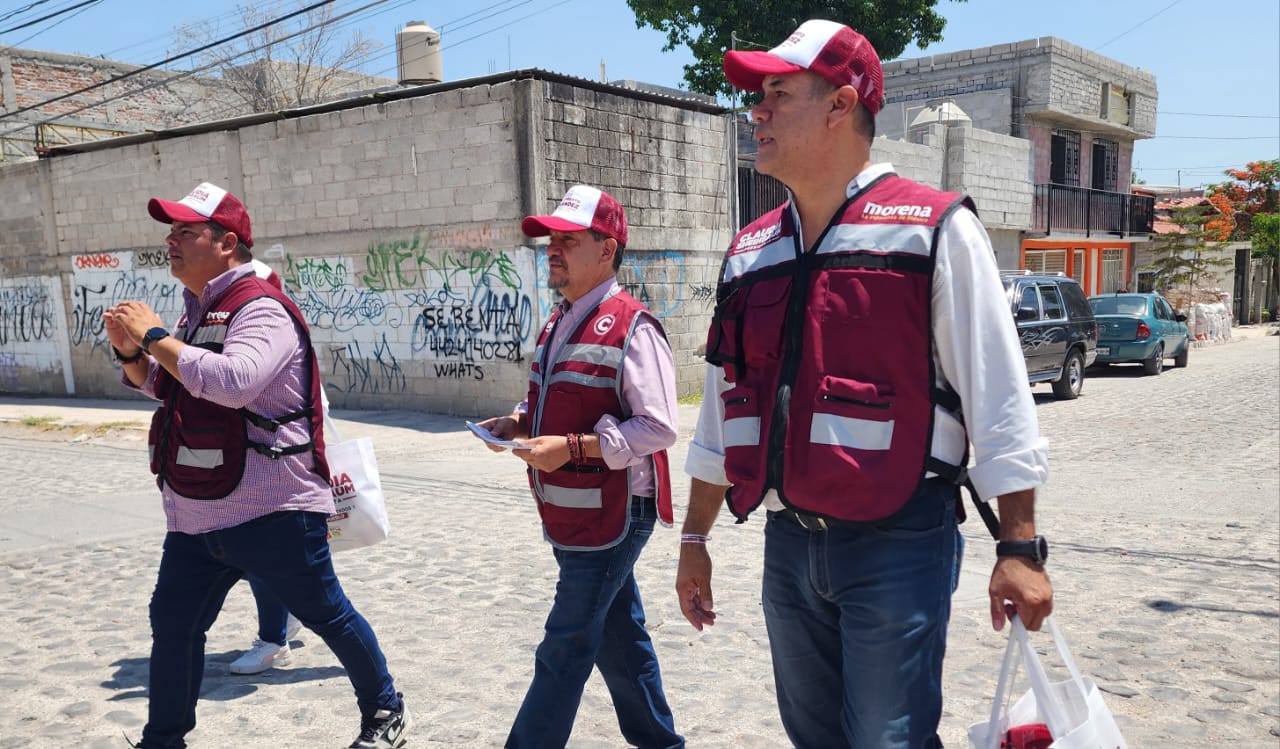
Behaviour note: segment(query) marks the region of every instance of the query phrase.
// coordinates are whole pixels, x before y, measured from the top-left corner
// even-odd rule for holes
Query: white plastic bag
[[[1045,625],[1053,637],[1059,652],[1072,677],[1066,681],[1050,683],[1022,622],[1016,615],[1012,621],[1011,631],[989,720],[973,724],[968,729],[970,749],[999,749],[1001,739],[1011,726],[1045,723],[1054,739],[1052,749],[1128,749],[1095,681],[1081,674],[1060,632],[1050,617],[1045,620]],[[1019,649],[1031,688],[1011,707],[1005,710],[1005,701],[1016,670],[1014,651]]]
[[[330,550],[335,552],[369,546],[385,540],[389,533],[389,524],[379,472],[371,440],[366,437],[343,442],[329,415],[326,402],[324,418],[326,436],[333,439],[333,444],[326,444],[325,453],[330,472],[330,480],[335,502],[335,512],[328,520]]]

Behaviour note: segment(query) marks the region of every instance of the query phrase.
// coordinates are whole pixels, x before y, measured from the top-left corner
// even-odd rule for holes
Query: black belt
[[[784,509],[776,511],[768,511],[766,515],[770,518],[778,517],[786,519],[796,523],[806,530],[813,532],[826,531],[831,527],[846,524],[835,520],[830,521],[819,516],[801,513],[791,509]]]

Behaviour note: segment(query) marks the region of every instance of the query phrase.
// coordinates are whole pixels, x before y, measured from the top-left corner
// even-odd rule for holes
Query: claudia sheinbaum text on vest
[[[331,564],[326,518],[335,511],[324,450],[320,377],[305,318],[277,283],[258,277],[253,266],[251,222],[242,201],[217,185],[201,183],[178,202],[153,198],[147,208],[152,218],[171,227],[165,241],[172,275],[183,285],[184,313],[172,329],[143,301],[123,301],[104,312],[105,327],[123,371],[123,384],[160,401],[149,436],[153,470],[163,499],[168,526],[150,609],[153,638],[149,669],[149,711],[138,748],[184,747],[184,737],[194,728],[206,635],[229,590],[241,577],[250,576],[327,644],[348,672],[360,714],[359,733],[351,748],[403,747],[411,721],[371,627],[347,599]],[[258,744],[251,734],[231,743]]]
[[[570,188],[550,215],[525,217],[521,228],[528,237],[550,236],[546,251],[550,286],[564,298],[543,327],[532,358],[528,396],[509,415],[487,419],[478,425],[504,440],[520,439],[525,447],[511,451],[525,463],[546,538],[553,547],[559,573],[554,600],[536,656],[534,676],[508,736],[506,747],[563,747],[568,741],[587,678],[597,666],[608,685],[625,741],[638,747],[684,747],[665,696],[657,656],[648,634],[640,593],[631,571],[656,522],[669,526],[673,519],[667,453],[677,436],[674,360],[661,325],[648,309],[621,289],[615,278],[629,236],[624,210],[610,195],[594,187],[580,185]]]
[[[763,599],[782,723],[795,747],[941,747],[937,732],[942,707],[941,672],[950,606],[960,558],[956,506],[970,439],[976,452],[968,474],[983,500],[997,499],[1003,540],[1034,538],[1034,490],[1047,479],[1046,442],[1041,438],[1019,346],[986,233],[968,200],[898,177],[890,164],[871,164],[870,148],[884,92],[879,56],[862,34],[833,21],[809,20],[770,51],[729,51],[722,62],[729,83],[760,97],[751,112],[758,149],[756,168],[788,186],[789,200],[743,229],[728,248],[706,347],[708,366],[702,410],[685,466],[692,479],[677,578],[678,603],[696,629],[716,623],[708,535],[724,502],[741,521],[763,505],[765,528]],[[999,556],[990,579],[992,625],[999,630],[1013,611],[1034,630],[1052,610],[1052,589],[1044,568],[1026,555]]]

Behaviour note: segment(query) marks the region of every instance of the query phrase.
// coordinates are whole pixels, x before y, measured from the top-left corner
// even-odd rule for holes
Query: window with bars
[[[1092,189],[1116,192],[1119,186],[1119,142],[1101,139],[1094,139],[1092,147]]]
[[[1077,131],[1057,130],[1051,134],[1050,163],[1050,179],[1052,183],[1071,186],[1080,186],[1080,173],[1081,151],[1080,135]]]
[[[1127,252],[1123,249],[1103,249],[1102,254],[1100,272],[1100,280],[1099,293],[1112,293],[1126,286],[1126,266],[1125,257]]]
[[[1065,275],[1066,265],[1066,249],[1049,249],[1045,250],[1033,249],[1027,249],[1025,255],[1025,268],[1033,273],[1044,274],[1050,274],[1061,273]]]

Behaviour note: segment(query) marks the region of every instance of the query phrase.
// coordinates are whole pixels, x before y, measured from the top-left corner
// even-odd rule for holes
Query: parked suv
[[[1002,271],[1001,275],[1020,338],[1030,384],[1050,382],[1056,397],[1060,399],[1078,398],[1082,388],[1085,369],[1095,362],[1098,332],[1094,315],[1079,284],[1075,280],[1062,275],[1036,275],[1026,271]]]

